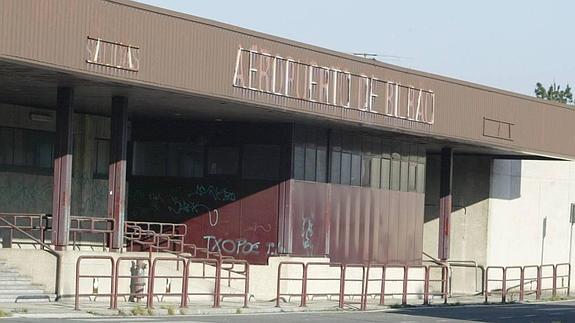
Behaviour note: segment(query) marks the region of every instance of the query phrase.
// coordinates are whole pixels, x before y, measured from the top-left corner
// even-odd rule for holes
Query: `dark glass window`
[[[203,177],[203,171],[204,151],[203,146],[185,143],[144,142],[135,142],[133,146],[133,161],[132,174],[136,176],[154,176],[161,177],[165,176],[182,177]],[[97,168],[103,168],[104,162],[104,156],[98,156],[98,160],[102,159],[102,163],[97,162]],[[104,144],[102,144],[102,151],[106,150]],[[237,164],[237,156],[235,161]]]
[[[381,161],[382,165],[381,166],[381,186],[379,186],[383,189],[391,189],[390,182],[391,184],[391,160],[386,158],[382,158]]]
[[[381,186],[381,158],[377,157],[372,157],[371,162],[371,187],[378,188],[382,187]]]
[[[187,177],[202,177],[203,173],[203,168],[204,150],[202,145],[193,145],[185,143],[170,143],[168,151],[168,163],[167,168],[168,176]]]
[[[330,182],[345,185],[361,186],[408,192],[423,192],[425,177],[425,153],[422,145],[409,142],[357,134],[341,131],[332,131],[330,139]]]
[[[168,148],[167,144],[159,142],[135,142],[133,146],[133,175],[140,176],[166,176],[167,160]]]
[[[0,164],[11,166],[21,166],[34,168],[49,169],[53,167],[55,134],[52,132],[16,128],[0,127]]]
[[[280,156],[280,147],[276,145],[245,145],[243,152],[243,178],[250,179],[275,180],[279,178]]]
[[[400,189],[400,169],[401,171],[400,164],[401,166],[400,154],[394,151],[391,155],[391,159],[390,180],[390,189],[393,190],[399,191]]]
[[[239,149],[235,147],[209,147],[208,150],[207,160],[208,172],[206,172],[210,175],[234,175],[238,173],[239,165]]]
[[[316,154],[317,150],[314,142],[307,142],[305,152],[305,172],[304,179],[307,181],[316,181],[316,174],[317,156]]]
[[[296,126],[294,130],[295,131],[294,138],[294,178],[300,180],[323,182],[327,182],[327,131],[321,128],[313,127]]]
[[[351,183],[351,153],[347,152],[342,152],[341,159],[341,182],[339,183],[346,185],[350,185]]]
[[[2,127],[0,130],[0,164],[5,165],[13,165],[14,161],[14,129],[10,128],[6,128]]]
[[[400,171],[400,191],[407,192],[408,190],[409,168],[409,161],[410,145],[407,143],[401,143],[401,150],[400,154],[401,154],[400,160],[401,158]]]
[[[342,155],[340,151],[332,151],[331,156],[331,177],[330,182],[335,183],[341,183],[341,161]]]
[[[95,139],[95,143],[94,174],[96,177],[100,177],[107,176],[109,172],[110,152],[110,140],[106,139]]]
[[[420,193],[424,193],[425,191],[425,180],[426,158],[426,153],[424,148],[419,146],[418,157],[416,184],[416,191]]]

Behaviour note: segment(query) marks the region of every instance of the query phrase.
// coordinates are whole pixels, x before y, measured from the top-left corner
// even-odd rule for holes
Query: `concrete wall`
[[[72,197],[71,207],[73,216],[107,216],[107,179],[95,179],[93,175],[95,167],[94,163],[96,138],[106,139],[110,137],[109,130],[109,118],[79,114],[74,114],[74,151]],[[52,213],[52,196],[53,176],[51,170],[19,170],[9,168],[0,170],[0,212],[41,213]],[[55,131],[55,111],[4,104],[0,104],[0,126],[50,131]],[[30,113],[37,113],[51,116],[51,121],[34,121],[30,119]]]
[[[453,210],[451,218],[451,230],[450,259],[464,261],[475,261],[479,264],[486,264],[487,251],[484,247],[487,243],[487,226],[489,207],[489,183],[491,163],[491,159],[486,157],[470,156],[455,156],[453,166]],[[423,238],[424,252],[434,257],[438,256],[439,193],[440,158],[436,155],[429,155],[427,159],[426,193],[424,234]],[[453,267],[452,292],[464,291],[468,292],[476,290],[480,285],[480,280],[474,268]]]
[[[487,262],[491,265],[516,265],[569,262],[570,230],[570,205],[575,202],[575,163],[563,161],[531,161],[509,160],[494,160],[491,184],[491,199],[489,209],[489,220],[487,254]],[[543,244],[543,222],[547,217],[546,234]]]
[[[575,163],[563,161],[507,160],[473,156],[456,156],[454,160],[453,181],[453,209],[451,227],[450,260],[475,261],[482,266],[502,266],[552,264],[569,262],[569,255],[571,227],[569,222],[570,204],[575,202]],[[429,156],[427,169],[426,206],[424,232],[424,251],[432,256],[437,257],[439,182],[439,156]],[[452,288],[453,293],[474,291],[481,282],[473,269],[453,267]],[[543,220],[547,218],[545,242],[543,244]],[[567,283],[564,279],[559,285]],[[518,272],[509,274],[518,276]],[[565,266],[561,273],[566,272]]]

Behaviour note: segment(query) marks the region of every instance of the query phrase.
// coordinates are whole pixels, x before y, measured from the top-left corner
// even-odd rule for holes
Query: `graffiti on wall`
[[[313,249],[313,245],[312,238],[314,232],[313,231],[313,222],[311,217],[304,217],[302,221],[302,235],[301,233],[303,248],[306,249]]]
[[[276,244],[272,242],[249,241],[245,239],[228,239],[218,238],[211,235],[207,235],[202,238],[205,240],[208,250],[221,253],[236,255],[261,255],[263,251],[267,255],[271,255],[276,253]]]
[[[232,190],[228,188],[209,184],[196,184],[192,189],[172,188],[172,187],[164,189],[160,187],[154,187],[150,188],[144,187],[137,188],[130,192],[130,205],[140,213],[144,212],[158,214],[170,214],[183,217],[193,217],[207,213],[210,217],[209,221],[211,226],[216,226],[219,221],[219,212],[214,211],[216,203],[228,203],[237,200],[237,194]]]

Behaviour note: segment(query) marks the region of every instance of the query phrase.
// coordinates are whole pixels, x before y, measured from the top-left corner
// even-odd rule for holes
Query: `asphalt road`
[[[11,318],[1,319],[0,323],[17,322],[35,322],[54,323],[58,322],[71,323],[124,322],[187,322],[191,323],[224,322],[244,323],[259,322],[289,323],[318,322],[340,323],[349,322],[554,322],[575,322],[575,301],[563,302],[531,304],[457,306],[447,307],[424,307],[372,312],[340,312],[300,313],[256,314],[251,315],[245,314],[240,314],[224,316],[174,316],[152,317],[130,317],[126,318],[114,317],[101,317],[81,319],[50,319],[28,318]]]

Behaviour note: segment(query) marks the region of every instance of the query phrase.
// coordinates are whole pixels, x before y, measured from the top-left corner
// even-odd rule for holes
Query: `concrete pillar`
[[[453,153],[451,148],[442,148],[441,153],[440,176],[440,192],[439,215],[439,229],[438,258],[444,261],[449,259],[450,243],[450,217],[452,209],[452,184],[453,162]]]
[[[108,217],[115,220],[114,232],[111,241],[111,248],[116,251],[121,250],[123,243],[125,212],[126,174],[127,143],[128,137],[128,98],[116,96],[112,98],[111,139],[109,173]]]
[[[73,145],[73,88],[59,87],[57,91],[56,133],[54,169],[53,203],[52,226],[52,243],[56,250],[65,250],[68,244],[69,238],[72,173]]]

